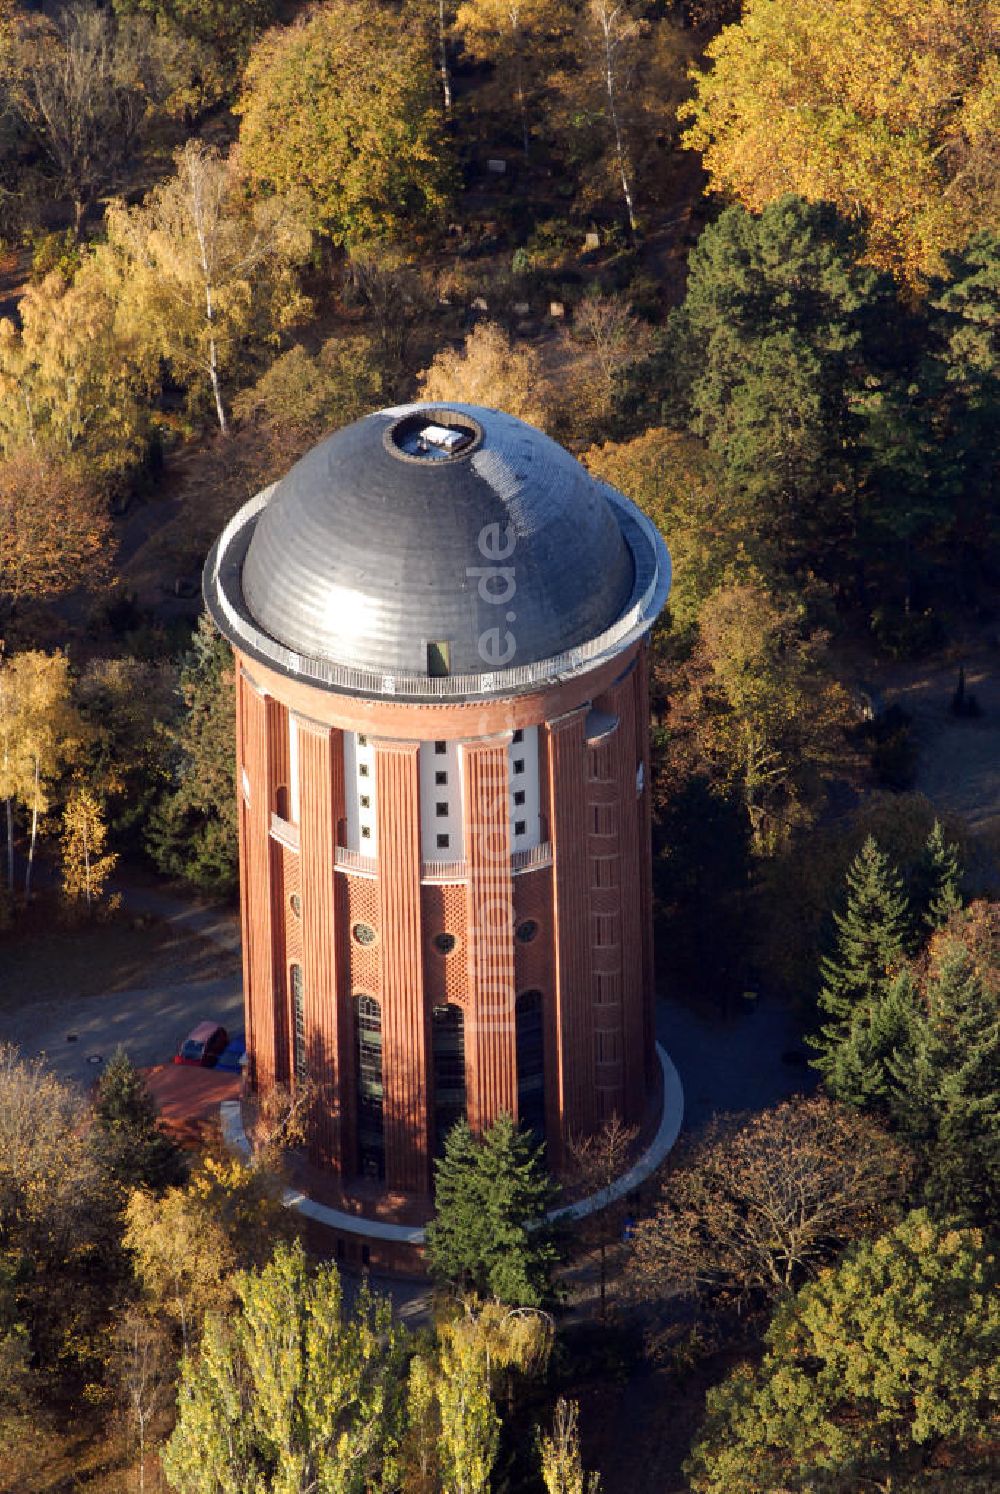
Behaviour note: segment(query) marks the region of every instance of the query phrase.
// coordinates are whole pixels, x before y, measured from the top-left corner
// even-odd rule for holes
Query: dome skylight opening
[[[482,443],[482,431],[477,422],[462,414],[446,409],[426,409],[404,416],[393,424],[387,433],[387,443],[393,454],[412,460],[436,463],[447,461],[466,454]]]

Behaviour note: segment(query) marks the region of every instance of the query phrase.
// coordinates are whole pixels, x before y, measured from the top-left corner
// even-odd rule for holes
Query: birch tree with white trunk
[[[8,879],[13,889],[13,806],[18,803],[28,816],[30,828],[24,887],[25,897],[30,896],[40,823],[50,807],[53,785],[79,746],[84,728],[72,704],[68,660],[61,652],[48,655],[39,651],[25,651],[0,664],[0,795],[7,801]]]
[[[637,226],[631,159],[621,111],[621,98],[631,81],[637,44],[643,33],[643,23],[631,10],[625,0],[589,0],[590,23],[599,42],[601,65],[607,101],[607,117],[613,139],[616,164],[629,228],[633,234]]]
[[[676,111],[688,87],[687,73],[692,57],[692,38],[670,17],[652,20],[631,0],[584,0],[570,37],[566,64],[553,79],[550,125],[577,176],[577,207],[602,213],[614,202],[620,203],[631,234],[638,233],[644,213],[667,193],[672,172],[671,150],[678,133]]]
[[[475,57],[494,63],[505,88],[509,89],[516,106],[525,157],[530,153],[529,105],[538,74],[544,67],[544,42],[566,22],[567,12],[562,0],[465,0],[457,8],[456,25],[467,51]]]
[[[224,388],[226,376],[254,343],[272,341],[307,310],[293,271],[309,250],[309,236],[282,199],[270,198],[249,205],[229,162],[214,148],[192,139],[175,155],[176,173],[131,210],[119,201],[108,208],[108,245],[117,265],[121,288],[120,311],[123,329],[154,344],[182,385],[207,387],[221,432],[228,435],[229,425]]]

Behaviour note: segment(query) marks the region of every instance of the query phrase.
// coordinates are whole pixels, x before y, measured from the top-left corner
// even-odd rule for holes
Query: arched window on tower
[[[305,1021],[303,976],[301,967],[298,963],[291,965],[289,973],[292,1004],[293,1028],[293,1067],[296,1081],[302,1084],[306,1080],[308,1073]]]
[[[359,1169],[363,1176],[383,1178],[385,1169],[381,1006],[378,1001],[366,994],[355,998],[356,1036],[357,1126]]]
[[[518,1120],[532,1132],[540,1143],[545,1140],[545,1095],[543,1009],[542,993],[536,989],[522,993],[517,999],[515,1013],[516,1035],[516,1058],[518,1093]]]
[[[464,1014],[460,1007],[450,1004],[433,1007],[432,1013],[432,1046],[435,1148],[436,1155],[442,1154],[447,1136],[454,1124],[466,1116],[466,1085],[464,1027]]]

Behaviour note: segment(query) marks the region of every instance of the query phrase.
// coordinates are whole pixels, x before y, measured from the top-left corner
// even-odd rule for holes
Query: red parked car
[[[184,1064],[210,1067],[215,1065],[228,1043],[228,1035],[225,1028],[210,1021],[205,1021],[195,1027],[181,1045],[173,1060],[175,1064]]]

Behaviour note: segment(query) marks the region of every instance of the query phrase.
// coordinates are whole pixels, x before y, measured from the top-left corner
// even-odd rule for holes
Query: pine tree
[[[493,1126],[483,1135],[480,1169],[488,1204],[490,1251],[487,1280],[490,1291],[502,1301],[513,1305],[536,1306],[551,1296],[552,1274],[559,1258],[551,1230],[543,1221],[554,1200],[554,1188],[547,1173],[542,1151],[509,1114],[501,1114]]]
[[[921,1022],[921,1004],[917,984],[911,969],[903,968],[885,993],[868,1005],[859,1006],[851,1015],[838,1042],[830,1044],[813,1063],[823,1075],[827,1091],[833,1098],[857,1108],[884,1111],[890,1108],[894,1085],[891,1064],[902,1053],[912,1052],[915,1030]]]
[[[467,1289],[475,1287],[480,1277],[479,1267],[488,1249],[485,1207],[479,1164],[480,1146],[464,1117],[454,1125],[446,1138],[443,1155],[435,1164],[435,1216],[427,1231],[427,1249],[432,1272],[436,1279]]]
[[[209,892],[227,891],[236,881],[238,866],[234,733],[234,675],[231,649],[204,613],[192,638],[192,649],[183,662],[179,685],[185,709],[177,727],[171,730],[174,785],[151,816],[146,847],[161,871]]]
[[[958,846],[945,840],[943,828],[939,820],[935,819],[914,877],[915,884],[914,897],[924,928],[932,932],[944,926],[950,917],[964,906],[961,893],[962,872]]]
[[[900,875],[870,835],[846,872],[846,909],[833,915],[837,933],[835,951],[821,960],[822,985],[818,1000],[819,1010],[831,1019],[808,1041],[818,1054],[812,1064],[824,1076],[831,1094],[851,1104],[864,1105],[884,1090],[883,1060],[896,1042],[906,988],[893,989],[904,967],[911,928],[910,911]]]
[[[98,1132],[98,1149],[110,1176],[123,1187],[145,1187],[159,1190],[185,1182],[188,1174],[183,1151],[160,1129],[156,1105],[144,1079],[123,1049],[119,1047],[112,1056],[100,1078],[94,1108]]]
[[[872,329],[893,326],[898,316],[892,283],[864,264],[859,228],[826,205],[788,196],[769,203],[759,214],[732,205],[704,230],[691,254],[684,302],[668,319],[669,378],[690,431],[703,438],[724,469],[723,507],[736,518],[755,555],[777,563],[779,569],[805,567],[856,581],[855,502],[857,479],[871,463],[863,414],[884,378]]]
[[[833,914],[837,933],[835,952],[821,961],[822,987],[819,994],[819,1009],[831,1020],[811,1042],[824,1057],[843,1042],[857,1013],[871,1008],[886,994],[905,960],[910,930],[910,910],[899,873],[870,835],[847,871],[845,912]]]
[[[464,1120],[453,1126],[436,1169],[435,1216],[427,1232],[427,1251],[432,1273],[437,1280],[494,1296],[511,1305],[536,1306],[551,1294],[551,1276],[559,1256],[552,1236],[543,1219],[554,1198],[554,1188],[547,1175],[540,1150],[510,1116],[503,1114],[481,1138],[476,1138]]]
[[[997,1090],[997,1075],[1000,1071],[1000,1018],[996,998],[986,987],[970,951],[959,939],[949,939],[926,989],[926,1010],[923,1020],[913,1026],[910,1041],[888,1064],[892,1080],[891,1106],[899,1126],[926,1147],[927,1168],[926,1189],[929,1201],[942,1209],[985,1220],[995,1216],[1000,1200],[1000,1097]]]

